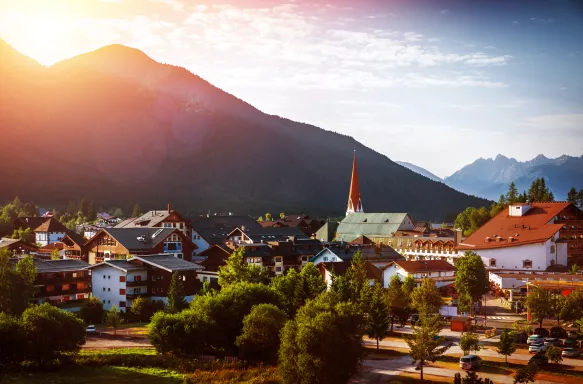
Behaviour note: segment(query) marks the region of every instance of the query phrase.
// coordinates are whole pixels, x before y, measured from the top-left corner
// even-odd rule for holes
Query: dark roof
[[[211,253],[216,251],[223,252],[228,256],[229,255],[233,252],[233,250],[225,245],[223,244],[212,244],[210,247],[203,251],[199,253],[198,254],[198,255],[207,256]]]
[[[147,256],[136,256],[128,260],[130,262],[133,260],[139,260],[145,263],[161,269],[167,270],[168,272],[183,271],[194,271],[204,269],[201,265],[186,261],[182,259],[169,255],[149,255]]]
[[[148,250],[154,247],[175,231],[180,232],[174,228],[105,228],[103,230],[112,236],[119,243],[129,250]],[[147,241],[139,241],[137,237],[144,236]]]
[[[34,232],[67,232],[68,230],[64,225],[57,220],[53,218],[49,218],[41,224],[36,228],[35,227]]]
[[[350,242],[350,244],[359,245],[375,245],[375,242],[374,242],[367,237],[363,235],[361,235],[361,236],[357,238]]]
[[[320,266],[331,272],[332,268],[337,275],[344,275],[349,268],[351,268],[352,263],[349,261],[344,261],[340,262],[322,262],[317,265]],[[382,281],[382,271],[377,267],[371,263],[365,261],[365,265],[368,279],[373,279],[378,281]]]
[[[126,272],[134,270],[140,270],[146,268],[140,265],[134,264],[133,264],[125,260],[109,260],[94,265],[90,265],[87,269],[93,269],[102,266],[112,266],[112,267],[120,269]]]
[[[245,229],[244,233],[255,243],[277,241],[287,240],[292,237],[298,239],[310,239],[301,229],[294,227],[258,227],[260,228]]]
[[[80,246],[82,246],[85,244],[86,240],[80,235],[75,232],[71,231],[67,231],[66,235],[61,240],[62,242],[68,238],[72,240],[75,243]]]
[[[217,244],[222,243],[225,237],[236,228],[240,228],[244,226],[246,229],[257,228],[261,228],[261,225],[254,219],[248,216],[207,216],[199,218],[193,221],[192,226],[194,230],[212,244]]]
[[[244,257],[268,257],[272,255],[272,249],[268,244],[258,243],[256,244],[241,244],[240,247],[244,248]]]
[[[31,231],[32,230],[38,227],[43,223],[49,219],[47,217],[29,216],[27,217],[18,217],[15,222],[15,223],[17,227],[26,228],[31,228]]]
[[[416,261],[395,261],[394,263],[398,265],[406,271],[410,273],[424,272],[447,271],[455,271],[455,267],[451,264],[444,260],[420,260]]]
[[[38,273],[62,272],[75,271],[84,269],[90,265],[86,262],[81,260],[66,259],[58,260],[44,260],[35,258],[34,260],[37,272]]]
[[[331,241],[335,238],[336,234],[336,231],[340,223],[336,222],[326,222],[316,233],[316,238],[323,241]]]

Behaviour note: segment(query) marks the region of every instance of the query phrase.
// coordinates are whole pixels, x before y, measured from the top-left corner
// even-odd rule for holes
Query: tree
[[[118,305],[113,305],[106,315],[106,325],[114,329],[114,333],[115,335],[117,329],[120,325],[122,320],[121,317],[121,312],[117,306]]]
[[[491,217],[490,212],[486,207],[482,207],[478,209],[472,207],[468,207],[455,218],[454,227],[463,231],[464,235],[468,236],[479,228],[488,221]]]
[[[412,306],[417,309],[420,313],[424,313],[427,315],[432,315],[438,313],[443,301],[433,279],[424,278],[420,286],[414,290],[411,296]]]
[[[260,217],[256,220],[259,222],[264,222],[264,220],[263,216],[258,216]]]
[[[530,311],[538,321],[541,328],[544,319],[548,317],[551,312],[551,308],[550,292],[544,289],[536,287],[531,287],[527,296],[525,300],[525,304],[529,309]]]
[[[400,324],[404,324],[410,312],[409,301],[409,294],[404,293],[404,285],[398,276],[394,275],[389,282],[386,294],[387,305],[391,316],[390,320],[391,332],[393,331],[393,325],[395,321],[399,321]]]
[[[130,308],[130,312],[136,316],[140,322],[150,321],[153,315],[159,311],[164,311],[164,302],[159,300],[153,300],[147,297],[138,296],[137,298],[133,300]]]
[[[136,218],[142,216],[143,213],[142,212],[139,204],[136,203],[133,207],[131,215],[131,217]]]
[[[53,260],[60,260],[61,258],[60,252],[59,249],[55,248],[52,252],[51,250],[50,259]]]
[[[66,213],[68,217],[72,217],[75,216],[78,210],[76,204],[75,205],[74,201],[70,201],[67,208]]]
[[[233,252],[226,261],[226,265],[219,267],[218,278],[219,285],[224,288],[230,285],[242,282],[247,282],[268,284],[271,279],[271,274],[266,268],[245,263],[244,258],[244,248],[240,247]]]
[[[89,203],[87,215],[86,217],[89,222],[94,222],[96,219],[97,221],[97,209],[94,202],[92,201]]]
[[[89,208],[89,204],[85,198],[82,198],[79,203],[78,210],[80,213],[81,211],[82,216],[86,217],[88,214]]]
[[[516,351],[515,342],[516,338],[514,333],[506,329],[500,334],[500,339],[496,346],[497,346],[497,352],[505,356],[505,363],[507,363],[508,356],[510,356]]]
[[[360,303],[363,289],[369,286],[369,280],[367,276],[367,272],[366,261],[362,258],[362,254],[360,250],[359,250],[353,254],[350,267],[346,272],[345,276],[348,282],[350,288],[351,300],[356,303]]]
[[[412,335],[403,335],[410,349],[409,353],[414,362],[419,362],[420,374],[421,381],[423,381],[423,367],[427,361],[433,361],[437,357],[443,355],[451,345],[441,346],[445,339],[439,336],[441,329],[441,324],[439,315],[429,314],[423,310],[420,314],[419,319],[414,326]]]
[[[547,349],[546,354],[549,360],[553,363],[560,363],[562,360],[562,349],[557,347],[553,345]]]
[[[83,321],[87,324],[97,324],[102,322],[103,316],[103,304],[99,298],[93,296],[88,299],[83,306],[80,311],[80,316]]]
[[[546,185],[545,179],[541,177],[534,180],[531,185],[528,191],[528,200],[531,202],[550,202],[554,201],[554,197],[552,193]]]
[[[148,339],[155,348],[158,353],[172,353],[175,355],[184,355],[189,356],[207,352],[214,353],[213,342],[213,335],[219,332],[214,321],[209,318],[206,314],[197,312],[192,310],[187,310],[174,314],[169,314],[162,311],[158,312],[152,317],[148,332]]]
[[[560,310],[559,315],[560,319],[567,321],[574,321],[578,319],[583,311],[583,291],[573,291],[569,295],[565,297],[565,300]]]
[[[514,182],[511,182],[510,186],[509,184],[509,189],[506,195],[506,201],[508,205],[514,204],[518,200],[519,194],[517,190],[516,186]]]
[[[577,264],[573,264],[570,269],[570,274],[579,274],[581,270],[579,266]]]
[[[281,293],[287,313],[292,318],[299,308],[304,305],[306,301],[315,297],[326,289],[326,285],[320,273],[313,263],[307,263],[299,273],[294,269],[289,269],[286,273],[275,277],[270,284],[275,290]]]
[[[177,272],[172,273],[172,277],[168,291],[168,298],[167,309],[169,313],[176,313],[181,311],[187,307],[188,305],[185,299],[184,287],[183,280],[183,276]]]
[[[286,213],[282,212],[279,214],[280,219],[284,219],[286,215],[284,214]]]
[[[362,318],[359,306],[351,302],[335,302],[329,294],[323,293],[300,309],[294,319],[288,320],[281,333],[281,345],[279,351],[279,366],[283,384],[310,383],[344,383],[357,371],[362,351]]]
[[[475,371],[470,370],[466,372],[466,377],[462,378],[460,373],[456,373],[454,376],[454,384],[493,384],[493,383],[489,378],[485,378],[483,379],[479,377]]]
[[[390,318],[389,308],[388,308],[384,294],[384,289],[377,281],[372,289],[371,299],[369,305],[365,328],[368,337],[376,340],[377,350],[379,349],[379,340],[382,340],[387,335],[389,326],[392,322]]]
[[[14,267],[10,260],[12,253],[6,249],[0,249],[0,312],[4,312],[9,315],[13,315],[18,316],[24,312],[35,292],[34,281],[36,277],[36,267],[33,258],[30,256],[20,259]]]
[[[243,320],[243,327],[241,335],[237,337],[235,344],[240,348],[240,355],[242,359],[251,362],[260,362],[274,365],[277,361],[277,355],[280,344],[279,334],[287,319],[287,315],[273,304],[259,304],[252,307],[251,311]]]
[[[484,264],[480,256],[473,252],[467,251],[464,256],[455,259],[456,274],[455,277],[455,285],[456,289],[460,295],[466,295],[470,298],[472,303],[480,299],[482,295],[486,294],[490,290],[489,279]],[[470,309],[473,314],[473,304]]]
[[[577,205],[579,204],[579,192],[574,188],[576,187],[572,187],[569,191],[567,195],[567,201],[570,203]]]
[[[474,333],[470,331],[471,332],[466,332],[461,336],[459,344],[460,348],[463,351],[464,355],[468,355],[471,351],[478,351],[483,348],[479,344],[479,338],[478,334]]]
[[[4,312],[0,312],[0,368],[7,368],[11,365],[15,365],[26,358],[27,350],[29,345],[20,319],[14,316],[10,316]]]
[[[514,384],[523,383],[535,382],[535,378],[538,372],[538,364],[528,364],[528,365],[517,370],[514,379]]]
[[[266,213],[265,216],[265,221],[272,221],[272,215],[270,213]]]
[[[15,229],[12,235],[13,240],[14,239],[18,239],[28,243],[33,243],[34,239],[34,234],[30,228],[25,228],[27,229],[18,228],[20,229]]]

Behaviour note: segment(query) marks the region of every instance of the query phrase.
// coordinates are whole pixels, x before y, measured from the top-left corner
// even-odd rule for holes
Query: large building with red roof
[[[573,209],[579,210],[571,204],[566,202],[536,202],[534,203],[520,203],[511,205],[490,220],[456,247],[457,251],[473,251],[480,255],[488,269],[504,271],[544,271],[551,267],[568,264],[568,241],[562,234],[565,224],[560,221],[564,215],[572,215]]]

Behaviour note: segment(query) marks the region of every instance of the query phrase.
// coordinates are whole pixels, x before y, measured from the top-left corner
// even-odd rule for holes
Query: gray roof
[[[136,228],[154,227],[164,220],[174,212],[172,209],[170,212],[167,210],[154,210],[148,212],[137,218],[133,218],[127,219],[117,224],[115,228]]]
[[[208,241],[213,244],[217,244],[222,243],[225,237],[236,228],[240,228],[244,226],[247,229],[261,228],[261,225],[254,219],[248,216],[237,216],[230,215],[226,216],[206,216],[195,220],[192,224],[193,230],[204,237]]]
[[[327,241],[331,241],[335,238],[339,224],[338,222],[327,222],[316,232],[315,236],[317,240],[318,239],[327,242]]]
[[[296,239],[309,239],[309,236],[305,234],[302,230],[296,227],[258,227],[260,228],[245,229],[244,233],[255,243],[267,242],[274,241],[284,241],[289,240],[290,237],[294,237]]]
[[[369,237],[391,237],[400,227],[407,216],[407,213],[353,213],[346,216],[340,223],[337,229],[337,239],[343,241],[349,242],[363,235]]]
[[[81,260],[64,259],[60,260],[44,260],[35,258],[34,260],[37,272],[38,273],[62,272],[75,271],[84,269],[90,265],[86,262]]]
[[[116,228],[106,228],[103,230],[110,234],[113,238],[127,249],[131,251],[132,250],[140,251],[141,250],[149,250],[159,243],[177,229],[173,228]],[[136,239],[141,236],[145,236],[146,241],[144,242]],[[157,235],[153,237],[156,233]]]
[[[1,238],[0,239],[0,248],[7,247],[10,245],[22,241],[18,239],[4,238],[5,237]]]
[[[104,262],[89,266],[88,269],[93,269],[102,266],[109,266],[122,270],[126,272],[134,270],[140,270],[145,268],[142,266],[130,263],[128,261],[119,259],[121,260],[112,260],[104,261]]]
[[[139,260],[147,264],[166,270],[170,272],[181,271],[191,271],[202,270],[203,268],[201,265],[186,261],[170,255],[149,255],[145,256],[136,256],[127,261]]]

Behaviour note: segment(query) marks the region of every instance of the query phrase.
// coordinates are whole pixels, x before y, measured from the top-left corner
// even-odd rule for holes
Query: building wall
[[[198,233],[193,229],[192,232],[192,242],[198,247],[195,251],[196,254],[199,254],[210,247],[210,244]]]
[[[411,275],[416,279],[431,278],[435,280],[435,283],[438,288],[444,286],[451,284],[455,280],[455,276],[453,271],[434,271],[430,272],[415,273]],[[388,288],[390,281],[393,276],[397,275],[402,282],[410,274],[399,266],[394,264],[383,270],[383,287]]]
[[[35,242],[40,244],[43,246],[47,245],[51,243],[59,242],[65,235],[65,233],[63,232],[35,232]]]
[[[116,268],[107,265],[103,265],[92,269],[92,284],[93,296],[98,297],[103,303],[104,310],[109,310],[113,305],[117,305],[121,311],[125,311],[127,306],[126,298],[125,294],[120,293],[121,289],[127,290],[126,282],[120,282],[120,277],[126,277],[126,273]],[[121,305],[125,302],[124,306]]]

